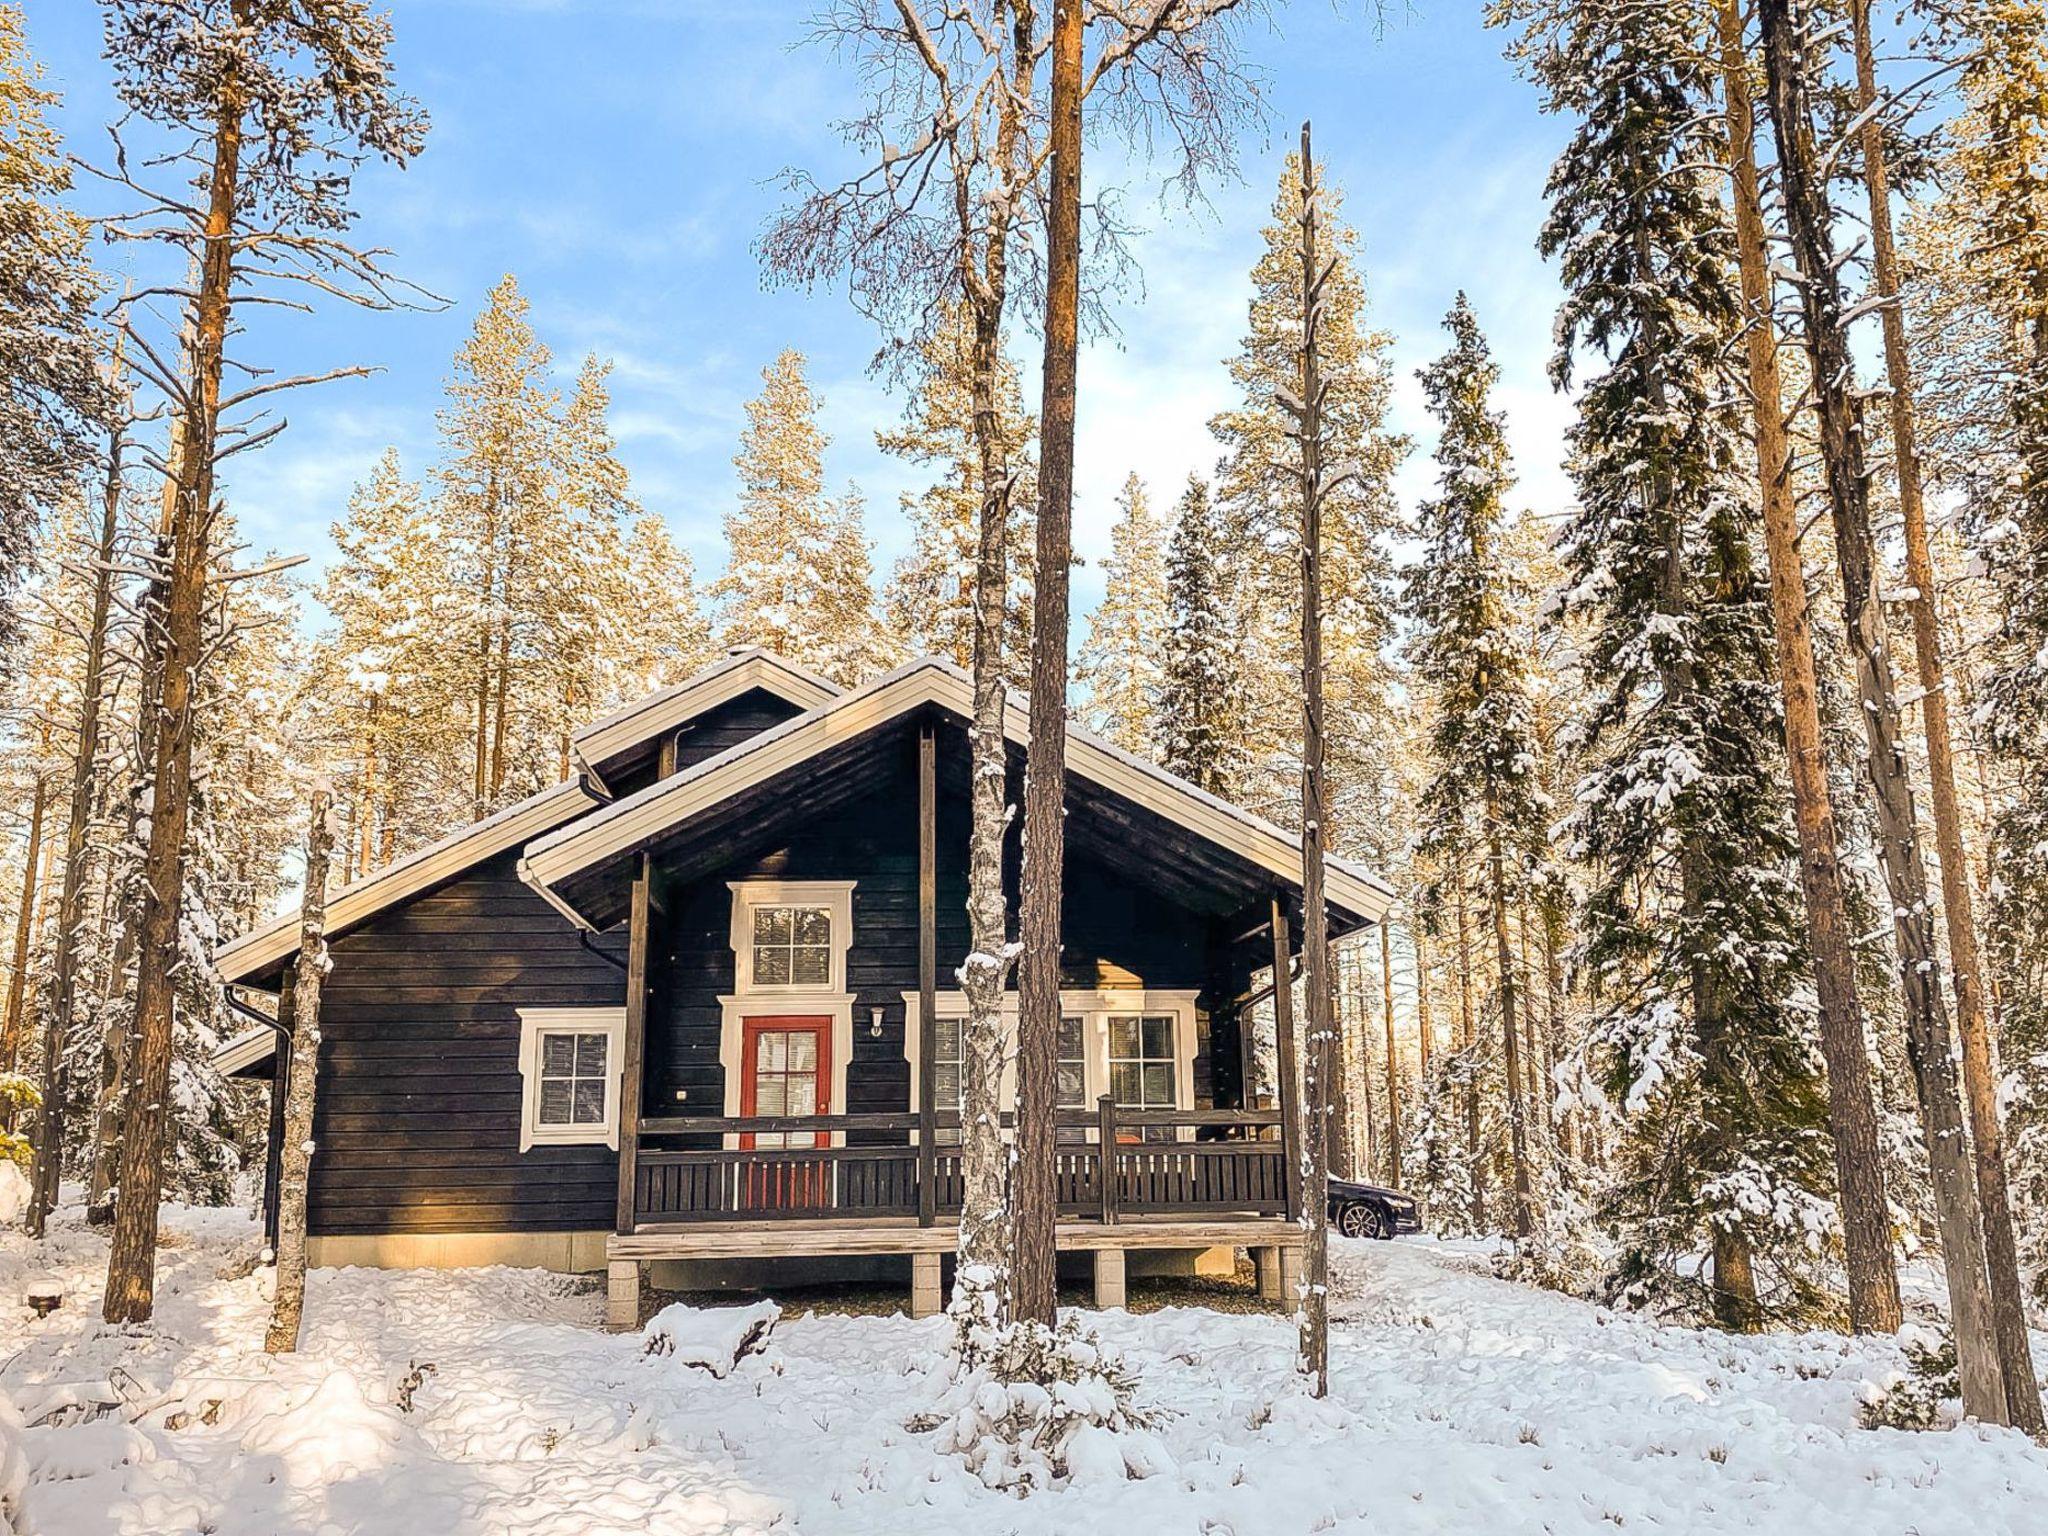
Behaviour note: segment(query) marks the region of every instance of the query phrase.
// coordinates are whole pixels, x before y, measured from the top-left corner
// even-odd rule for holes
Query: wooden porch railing
[[[958,1213],[963,1195],[960,1148],[936,1141],[929,1155],[932,1200],[920,1201],[920,1149],[910,1138],[919,1121],[915,1114],[643,1119],[635,1176],[635,1225],[728,1220],[798,1220],[933,1217]],[[1280,1216],[1287,1212],[1285,1155],[1280,1141],[1264,1136],[1281,1122],[1277,1111],[1121,1111],[1105,1098],[1093,1114],[1062,1114],[1057,1121],[1064,1142],[1056,1151],[1056,1193],[1061,1217],[1115,1222],[1125,1215],[1236,1213]],[[812,1135],[843,1135],[851,1145],[761,1148],[693,1147],[671,1149],[648,1145],[647,1138],[722,1139],[726,1136]],[[938,1130],[958,1130],[958,1115],[938,1115]]]

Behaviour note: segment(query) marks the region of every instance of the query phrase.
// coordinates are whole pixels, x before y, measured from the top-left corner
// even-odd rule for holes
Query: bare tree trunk
[[[1061,1019],[1060,963],[1071,536],[1080,263],[1082,0],[1055,0],[1052,36],[1048,251],[1036,560],[1020,928],[1017,1148],[1013,1304],[1017,1319],[1051,1326],[1055,1321],[1056,1116],[1058,1037]]]
[[[8,991],[4,1014],[0,1014],[0,1073],[15,1073],[19,1068],[21,1043],[30,983],[31,953],[42,883],[43,834],[50,789],[49,775],[38,766],[33,779],[30,814],[11,957]],[[0,1119],[11,1129],[15,1114],[11,1105],[0,1112]]]
[[[2004,1372],[1994,1338],[1976,1182],[1956,1079],[1948,1022],[1936,980],[1936,953],[1877,582],[1861,422],[1833,237],[1833,213],[1812,138],[1806,46],[1788,0],[1759,0],[1766,72],[1788,230],[1801,281],[1801,306],[1813,373],[1813,392],[1844,601],[1845,625],[1856,660],[1880,855],[1894,916],[1910,1056],[1916,1075],[1950,1293],[1966,1411],[1974,1417],[2002,1424],[2008,1417]]]
[[[145,644],[161,651],[161,685],[139,939],[133,1055],[121,1148],[119,1191],[103,1307],[108,1323],[145,1322],[153,1311],[154,1261],[168,1113],[179,918],[183,900],[185,844],[191,805],[194,689],[202,659],[204,609],[210,552],[222,366],[234,272],[234,235],[244,106],[243,83],[231,55],[216,84],[218,102],[202,268],[196,296],[188,399],[183,403],[186,432],[169,543],[164,607],[149,618],[162,624],[162,634],[145,636]],[[248,0],[233,0],[232,17],[239,26],[249,24]]]
[[[1485,1175],[1480,1153],[1481,1121],[1476,1053],[1477,1038],[1473,1002],[1472,947],[1464,869],[1461,863],[1455,876],[1457,939],[1457,966],[1459,989],[1459,1051],[1466,1057],[1467,1077],[1464,1087],[1466,1150],[1472,1184],[1470,1216],[1475,1229],[1485,1229]]]
[[[1388,1102],[1387,1119],[1387,1165],[1390,1184],[1398,1189],[1402,1179],[1401,1125],[1399,1103],[1400,1085],[1396,1034],[1390,929],[1384,918],[1380,925],[1380,941],[1383,1018],[1385,1038],[1385,1088]]]
[[[1974,922],[1969,868],[1957,795],[1945,671],[1914,421],[1915,389],[1902,306],[1881,115],[1878,111],[1869,0],[1850,0],[1860,112],[1865,117],[1860,139],[1867,187],[1876,293],[1879,297],[1898,493],[1905,534],[1906,563],[1933,816],[1961,1051],[1962,1076],[1971,1128],[1987,1262],[1992,1320],[2013,1425],[2037,1437],[2044,1429],[2042,1401],[2034,1373],[2013,1224],[1998,1099],[1998,1079],[1981,986],[1983,970]]]
[[[27,1214],[27,1230],[32,1237],[42,1237],[48,1215],[57,1204],[63,1157],[64,1102],[67,1088],[62,1061],[77,1007],[85,886],[90,858],[89,833],[95,796],[102,702],[112,593],[112,569],[119,526],[126,425],[117,425],[110,436],[100,532],[95,551],[92,604],[87,634],[64,853],[49,1013],[44,1023],[41,1075],[43,1101],[36,1125],[33,1190]],[[117,336],[114,372],[120,382],[120,341]]]
[[[963,1362],[969,1362],[968,1328],[1007,1323],[1011,1305],[1010,1265],[1014,1229],[1000,1129],[1000,1088],[1006,1044],[1002,1005],[1011,963],[1003,872],[1003,845],[1008,823],[1003,640],[1007,613],[1009,515],[1014,481],[998,413],[998,385],[1007,283],[1009,209],[995,208],[978,267],[970,252],[963,260],[962,278],[972,320],[970,388],[981,492],[973,597],[968,900],[971,952],[959,975],[966,1010],[961,1045],[963,1196],[952,1312],[961,1331]],[[1025,146],[1024,104],[1030,102],[1036,53],[1029,11],[1013,15],[1012,73],[998,121],[996,158],[1007,175],[1015,177]],[[974,216],[963,208],[960,215],[964,237]]]
[[[1747,322],[1746,350],[1762,498],[1776,648],[1790,780],[1799,842],[1801,876],[1819,1005],[1820,1038],[1826,1063],[1832,1143],[1842,1207],[1851,1325],[1859,1331],[1894,1332],[1903,1322],[1862,1010],[1858,992],[1818,708],[1818,690],[1774,323],[1769,256],[1754,148],[1755,125],[1739,0],[1723,0],[1718,8],[1741,282]]]
[[[1420,1079],[1426,1083],[1434,1056],[1434,1028],[1432,1020],[1430,997],[1430,970],[1426,936],[1419,921],[1412,925],[1412,940],[1415,974],[1416,1001],[1415,1008],[1417,1026]]]
[[[324,934],[329,865],[333,839],[331,793],[323,786],[315,789],[310,800],[299,952],[295,964],[291,1001],[290,1034],[289,1066],[278,1170],[278,1225],[273,1306],[263,1348],[270,1354],[295,1353],[299,1343],[307,1263],[307,1212],[320,1039],[321,988],[330,964]]]
[[[1523,1243],[1534,1237],[1533,1196],[1519,1057],[1518,990],[1508,928],[1505,856],[1500,829],[1498,805],[1490,792],[1486,809],[1489,844],[1489,902],[1499,976],[1506,1103],[1510,1133],[1514,1236]]]
[[[1321,499],[1325,490],[1320,438],[1323,385],[1319,369],[1318,338],[1324,273],[1318,262],[1319,207],[1309,125],[1301,130],[1302,339],[1301,344],[1301,512],[1302,800],[1303,975],[1308,1027],[1305,1052],[1302,1225],[1305,1231],[1303,1294],[1300,1300],[1300,1370],[1312,1380],[1312,1395],[1321,1398],[1328,1392],[1328,1122],[1336,1060],[1329,967],[1328,916],[1324,893],[1324,685],[1321,640]]]

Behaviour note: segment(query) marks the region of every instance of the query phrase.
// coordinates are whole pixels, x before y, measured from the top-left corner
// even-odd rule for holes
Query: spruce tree
[[[1583,386],[1569,446],[1579,505],[1567,531],[1573,600],[1589,621],[1582,666],[1597,688],[1580,732],[1585,774],[1574,795],[1573,839],[1592,881],[1581,919],[1583,959],[1596,1011],[1586,1054],[1623,1121],[1624,1142],[1604,1210],[1620,1237],[1609,1285],[1632,1301],[1666,1302],[1689,1285],[1681,1260],[1705,1248],[1711,1255],[1710,1311],[1724,1327],[1756,1327],[1766,1308],[1810,1305],[1816,1285],[1812,1234],[1827,1224],[1830,1186],[1822,1088],[1807,1018],[1791,1004],[1807,982],[1794,836],[1782,783],[1782,727],[1772,671],[1769,609],[1748,536],[1755,488],[1742,482],[1739,389],[1728,373],[1739,330],[1732,232],[1714,180],[1713,73],[1691,5],[1529,7],[1517,52],[1555,110],[1579,121],[1551,176],[1541,250],[1558,261],[1565,292],[1552,371],[1557,387]]]
[[[1453,341],[1445,356],[1419,373],[1430,410],[1440,424],[1438,494],[1421,502],[1416,522],[1423,555],[1407,574],[1407,603],[1416,628],[1410,650],[1418,681],[1438,706],[1429,741],[1430,775],[1421,798],[1418,848],[1448,869],[1465,859],[1479,865],[1485,919],[1497,967],[1498,1006],[1509,1142],[1512,1235],[1526,1248],[1536,1237],[1535,1189],[1522,1075],[1522,992],[1512,954],[1508,915],[1542,858],[1548,800],[1537,781],[1522,658],[1512,628],[1529,595],[1503,562],[1501,544],[1512,472],[1502,417],[1490,404],[1500,373],[1463,293],[1443,322]]]
[[[1230,798],[1243,760],[1243,699],[1239,651],[1221,562],[1224,535],[1206,482],[1191,475],[1181,498],[1170,541],[1166,567],[1166,625],[1163,666],[1153,745],[1158,760],[1174,773],[1210,793]]]
[[[1130,752],[1149,755],[1163,676],[1160,643],[1166,632],[1167,593],[1162,529],[1142,480],[1133,472],[1120,492],[1102,600],[1089,617],[1087,637],[1076,664],[1076,679],[1086,692],[1085,717],[1090,728]]]

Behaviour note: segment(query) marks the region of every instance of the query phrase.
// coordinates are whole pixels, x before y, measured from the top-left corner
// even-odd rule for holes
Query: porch
[[[632,1214],[607,1241],[608,1325],[623,1330],[637,1325],[642,1266],[651,1262],[901,1255],[910,1260],[910,1313],[919,1318],[939,1311],[941,1258],[955,1249],[963,1179],[961,1149],[941,1139],[958,1130],[957,1114],[642,1119],[633,1162]],[[1095,1305],[1123,1306],[1127,1251],[1248,1248],[1258,1264],[1260,1295],[1274,1301],[1287,1294],[1299,1272],[1298,1175],[1279,1135],[1283,1116],[1276,1110],[1125,1111],[1105,1096],[1092,1115],[1061,1114],[1056,1123],[1057,1251],[1093,1254]],[[747,1142],[794,1136],[840,1144],[761,1147]],[[647,1144],[673,1138],[731,1144],[677,1148]]]

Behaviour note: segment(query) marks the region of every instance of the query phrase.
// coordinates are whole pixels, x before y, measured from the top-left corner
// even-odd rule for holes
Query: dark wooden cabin
[[[926,660],[847,693],[751,649],[578,733],[579,776],[337,892],[329,907],[333,969],[325,988],[309,1224],[314,1264],[520,1263],[609,1272],[614,1323],[631,1324],[644,1265],[693,1278],[733,1261],[910,1260],[913,1312],[934,1311],[959,1199],[956,970],[966,956],[967,677]],[[1059,1151],[1060,1248],[1094,1255],[1098,1301],[1122,1301],[1125,1252],[1249,1248],[1277,1294],[1298,1250],[1299,1201],[1284,1105],[1248,1102],[1249,1019],[1259,973],[1290,961],[1301,896],[1296,839],[1078,731],[1068,749]],[[241,989],[279,988],[297,943],[288,918],[224,948],[222,978]],[[1326,870],[1334,933],[1379,920],[1388,896],[1366,872],[1334,858]],[[271,1074],[277,1032],[258,1026],[222,1050],[224,1070]],[[1010,717],[1013,780],[1021,780],[1025,716]]]

